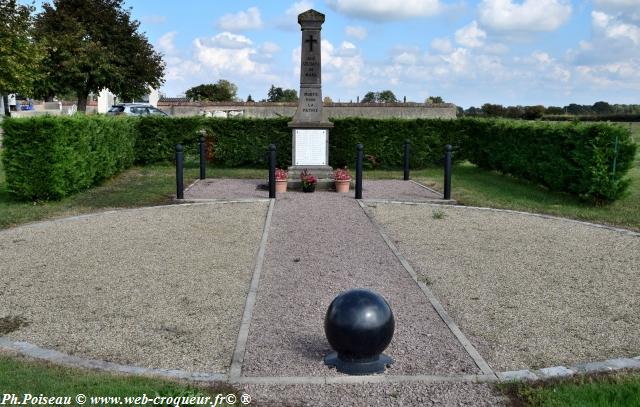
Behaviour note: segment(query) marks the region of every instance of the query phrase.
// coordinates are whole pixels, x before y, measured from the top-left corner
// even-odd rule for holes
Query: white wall
[[[107,113],[107,112],[115,102],[115,97],[106,87],[100,91],[98,98],[97,105],[97,112],[100,113]]]

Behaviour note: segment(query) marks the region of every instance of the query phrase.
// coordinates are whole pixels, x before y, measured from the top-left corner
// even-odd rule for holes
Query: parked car
[[[156,108],[149,104],[137,103],[124,103],[122,104],[117,104],[112,106],[107,113],[107,115],[130,115],[137,116],[150,115],[169,116],[164,112]]]

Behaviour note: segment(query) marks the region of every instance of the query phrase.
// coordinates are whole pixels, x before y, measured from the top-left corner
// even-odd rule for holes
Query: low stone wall
[[[351,103],[334,103],[324,106],[327,117],[343,118],[348,117],[385,118],[405,118],[409,119],[422,118],[456,118],[456,105],[446,103],[440,104],[401,103],[375,104]],[[185,102],[166,102],[160,101],[157,107],[172,116],[208,115],[216,117],[223,117],[240,116],[258,118],[291,117],[295,114],[297,103],[209,103]]]

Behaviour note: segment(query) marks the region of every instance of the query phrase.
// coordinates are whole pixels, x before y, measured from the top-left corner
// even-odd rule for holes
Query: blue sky
[[[337,101],[354,101],[369,91],[392,90],[398,98],[421,102],[431,95],[440,95],[447,101],[466,107],[485,103],[563,105],[570,103],[592,104],[600,99],[613,103],[640,103],[640,0],[479,0],[384,0],[216,1],[206,0],[172,1],[125,0],[150,41],[163,54],[167,63],[166,82],[161,91],[168,96],[179,96],[192,86],[227,79],[239,86],[238,96],[245,100],[250,93],[255,101],[265,98],[270,85],[299,89],[300,32],[296,17],[299,12],[313,8],[325,14],[326,20],[322,30],[323,94]]]

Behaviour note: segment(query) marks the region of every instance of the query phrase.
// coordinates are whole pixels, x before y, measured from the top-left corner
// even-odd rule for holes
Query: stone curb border
[[[436,194],[442,198],[443,198],[443,193],[442,193],[423,184],[414,180],[408,180],[411,182],[431,192]]]
[[[492,375],[380,375],[352,376],[287,376],[259,377],[249,376],[232,379],[227,374],[218,372],[189,372],[178,369],[160,369],[146,368],[72,356],[54,350],[44,349],[30,343],[21,341],[12,341],[4,337],[0,337],[0,350],[8,350],[30,358],[49,362],[74,368],[80,368],[131,375],[137,375],[202,383],[227,382],[239,384],[289,385],[302,384],[322,385],[327,384],[362,384],[385,383],[409,383],[413,382],[426,383],[485,383],[535,381],[595,373],[603,373],[624,370],[640,370],[640,357],[611,359],[600,362],[591,362],[568,367],[558,366],[533,370],[525,370],[498,372],[496,376]]]
[[[233,353],[229,376],[230,380],[234,381],[240,378],[243,364],[252,316],[256,301],[257,293],[259,288],[260,278],[263,266],[271,221],[276,199],[271,199],[265,221],[261,241],[256,259],[254,271],[249,290],[246,300],[235,349]]]
[[[64,222],[79,220],[106,215],[115,214],[123,212],[127,212],[144,211],[156,209],[180,207],[183,206],[196,206],[216,204],[243,203],[250,203],[267,202],[270,200],[268,199],[257,198],[259,199],[223,200],[207,200],[200,202],[192,202],[188,201],[184,202],[178,202],[174,204],[160,205],[132,208],[120,208],[78,215],[55,219],[31,222],[0,230],[0,234],[10,231],[15,231],[27,227],[44,227],[53,224],[66,223]]]
[[[616,358],[598,362],[591,362],[579,364],[570,367],[560,366],[549,367],[536,370],[526,370],[510,371],[498,373],[499,381],[534,381],[555,378],[568,377],[579,374],[600,373],[627,369],[630,370],[636,370],[640,369],[640,356],[632,358]]]
[[[630,236],[640,237],[640,232],[636,232],[631,230],[618,227],[584,221],[556,216],[544,214],[507,209],[483,207],[470,206],[454,204],[448,204],[447,207],[455,208],[470,209],[493,212],[500,212],[537,217],[544,219],[562,221],[584,225],[613,231]],[[366,203],[396,204],[407,205],[427,205],[437,207],[448,203],[449,201],[440,200],[441,204],[433,202],[427,202],[399,201],[379,199],[362,199]]]
[[[12,341],[4,337],[0,337],[0,349],[12,351],[25,356],[75,368],[84,368],[133,375],[151,376],[202,382],[200,381],[209,382],[224,381],[228,378],[226,374],[217,372],[189,372],[178,369],[163,369],[147,368],[129,365],[125,365],[99,360],[82,358],[77,356],[68,355],[54,350],[45,349],[24,341]]]
[[[412,267],[389,238],[378,223],[373,218],[367,210],[366,204],[358,200],[358,203],[367,217],[406,271],[411,277],[429,301],[440,317],[455,337],[482,372],[483,374],[495,377],[496,375],[493,370],[462,332],[454,321],[448,314],[436,296],[423,282],[419,281],[417,274]]]

